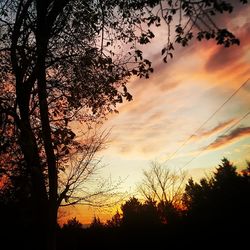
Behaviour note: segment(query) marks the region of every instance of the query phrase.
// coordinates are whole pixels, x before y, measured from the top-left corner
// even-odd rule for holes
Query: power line
[[[206,146],[206,147],[199,151],[197,155],[195,156],[182,167],[183,168],[185,168],[187,166],[196,159],[206,150],[210,147],[211,143]],[[249,115],[250,115],[250,111],[248,111],[245,115],[241,117],[241,119],[236,122],[228,129],[222,134],[219,136],[222,136],[226,134],[228,132],[238,124]]]
[[[165,164],[169,162],[186,144],[194,137],[194,134],[198,133],[204,125],[216,115],[222,108],[224,106],[239,92],[241,88],[245,86],[248,82],[250,78],[249,77],[246,81],[241,84],[239,88],[234,91],[231,96],[230,96],[220,105],[218,109],[211,114],[200,126],[198,129],[196,129],[194,133],[187,138],[188,139],[184,141],[176,151],[172,154],[170,156],[167,160],[164,161]]]

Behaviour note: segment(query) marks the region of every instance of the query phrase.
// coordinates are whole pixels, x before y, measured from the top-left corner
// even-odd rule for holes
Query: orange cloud
[[[236,36],[239,37],[241,43],[240,46],[233,46],[229,48],[226,48],[222,46],[216,46],[216,48],[210,56],[207,61],[205,67],[208,72],[212,72],[222,70],[224,70],[231,67],[232,65],[236,65],[240,63],[244,63],[244,56],[249,48],[250,32],[250,22],[246,23],[241,27],[238,27],[238,31],[235,31]]]
[[[220,148],[232,143],[239,140],[244,137],[246,137],[250,135],[250,127],[239,127],[235,129],[231,131],[232,132],[226,135],[219,136],[215,141],[211,143],[207,149],[208,150],[212,150]]]
[[[213,53],[207,62],[205,66],[207,71],[210,72],[212,72],[220,70],[224,70],[224,69],[233,65],[237,62],[242,55],[242,51],[241,47],[235,47],[237,46],[229,48],[219,47],[218,46],[218,50]]]

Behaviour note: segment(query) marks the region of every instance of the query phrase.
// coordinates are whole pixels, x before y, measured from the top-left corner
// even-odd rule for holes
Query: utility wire
[[[206,147],[199,151],[197,155],[195,156],[182,167],[183,168],[185,168],[187,166],[196,159],[206,150],[210,147],[211,143],[206,146]],[[238,124],[249,115],[250,115],[250,111],[248,111],[245,115],[241,117],[241,119],[236,122],[231,126],[222,134],[219,136],[222,136],[226,134],[228,132]]]
[[[186,139],[174,153],[170,155],[170,157],[166,160],[163,162],[166,164],[184,147],[194,136],[194,135],[200,131],[202,127],[218,113],[222,108],[224,106],[240,91],[240,89],[246,85],[250,79],[249,77],[245,82],[242,83],[240,87],[233,92],[232,95],[225,100],[224,103],[221,104],[218,109],[211,114],[200,126],[199,128],[195,130],[195,132]]]

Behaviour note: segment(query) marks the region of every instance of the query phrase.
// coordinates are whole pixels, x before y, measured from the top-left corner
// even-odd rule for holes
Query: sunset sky
[[[132,79],[127,86],[133,96],[133,101],[124,103],[118,107],[119,113],[110,115],[103,128],[111,129],[110,142],[106,150],[101,152],[102,161],[105,166],[103,176],[111,176],[114,180],[120,177],[125,178],[121,189],[134,193],[137,184],[143,176],[142,169],[148,169],[151,161],[156,160],[164,163],[171,168],[182,168],[195,178],[199,178],[219,164],[222,157],[226,157],[240,167],[246,165],[246,159],[250,160],[250,112],[250,87],[250,80],[199,130],[202,124],[250,77],[250,7],[238,9],[230,15],[226,15],[220,21],[240,38],[242,45],[229,48],[218,47],[214,41],[194,42],[186,48],[177,48],[173,59],[166,64],[162,63],[161,49],[164,44],[165,32],[162,28],[158,30],[155,40],[144,48],[145,53],[153,62],[154,72],[149,79]],[[94,212],[90,210],[83,212],[83,209],[75,209],[76,216],[87,224],[95,214],[103,218],[108,218],[107,212]]]

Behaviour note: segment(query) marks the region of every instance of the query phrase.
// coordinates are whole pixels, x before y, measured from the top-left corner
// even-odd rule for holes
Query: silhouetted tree
[[[122,193],[118,193],[118,189],[123,180],[119,180],[114,183],[110,177],[106,178],[99,175],[102,168],[101,161],[96,155],[105,147],[109,132],[98,133],[95,129],[89,129],[82,139],[82,148],[80,152],[75,153],[70,157],[68,162],[64,163],[59,167],[58,180],[58,208],[70,206],[77,204],[97,207],[112,206],[121,199]]]
[[[68,230],[78,230],[83,228],[83,226],[76,218],[76,217],[73,218],[68,220],[66,224],[63,225],[63,229]]]
[[[247,161],[247,168],[242,171],[242,173],[246,178],[247,180],[249,176],[250,178],[250,161]]]
[[[117,211],[112,217],[110,220],[107,220],[106,225],[109,228],[117,228],[121,227],[122,223],[122,214]]]
[[[104,228],[104,225],[101,221],[99,217],[95,216],[94,217],[89,227],[90,227],[90,229],[96,230],[100,230]]]
[[[199,183],[195,183],[191,178],[186,187],[185,193],[183,198],[188,210],[187,209],[188,217],[191,222],[198,226],[199,225],[205,228],[213,230],[215,232],[224,231],[237,233],[237,237],[244,231],[240,232],[240,228],[248,225],[249,221],[247,214],[250,208],[250,186],[247,177],[236,171],[236,167],[225,158],[224,158],[221,165],[217,168],[212,177],[208,179],[202,179]]]
[[[142,225],[144,218],[143,218],[141,213],[142,211],[142,204],[137,198],[133,197],[132,197],[121,206],[122,214],[122,222],[123,226],[128,227],[132,227],[130,228],[137,226],[137,227]]]
[[[73,218],[68,220],[58,232],[59,244],[59,249],[80,249],[81,238],[83,234],[83,226],[75,217]]]
[[[176,42],[184,46],[195,36],[198,40],[211,38],[227,47],[233,44],[239,44],[239,40],[230,32],[217,26],[211,17],[216,13],[231,12],[233,8],[231,4],[225,1],[167,1],[153,0],[119,1],[111,0],[101,1],[89,0],[85,1],[75,0],[1,0],[0,5],[0,60],[1,64],[0,77],[0,112],[1,130],[0,145],[1,157],[0,162],[4,164],[4,168],[12,169],[20,159],[24,160],[31,182],[31,195],[35,220],[35,224],[40,232],[40,241],[39,246],[43,249],[55,249],[55,232],[57,221],[58,195],[58,168],[57,163],[68,157],[71,148],[81,148],[70,125],[71,121],[78,120],[83,122],[98,117],[102,117],[116,108],[116,104],[121,102],[124,98],[128,100],[132,99],[125,85],[131,75],[143,76],[148,77],[153,70],[150,61],[143,58],[142,51],[138,49],[137,44],[147,44],[154,36],[153,32],[146,27],[154,24],[158,27],[163,19],[168,28],[167,46],[161,50],[165,61],[172,56],[173,44],[170,38],[173,16],[178,15],[178,21],[174,31]],[[122,55],[125,44],[129,51]]]
[[[170,223],[176,220],[180,215],[180,210],[182,207],[182,197],[184,189],[185,173],[181,171],[170,170],[166,165],[155,162],[151,162],[151,167],[148,171],[144,171],[144,178],[138,188],[141,195],[148,201],[155,201],[158,207],[158,211],[161,217],[163,223]]]
[[[148,200],[143,203],[140,202],[137,198],[133,197],[132,197],[121,206],[122,215],[121,222],[121,226],[127,228],[133,229],[138,229],[142,230],[149,229],[156,226],[160,225],[160,217],[157,210],[156,202],[151,200]]]
[[[159,211],[157,204],[157,202],[152,200],[146,200],[143,204],[142,210],[142,214],[144,218],[144,222],[143,224],[151,228],[151,230],[153,230],[155,226],[156,227],[160,225],[162,221],[161,220],[161,214]]]

